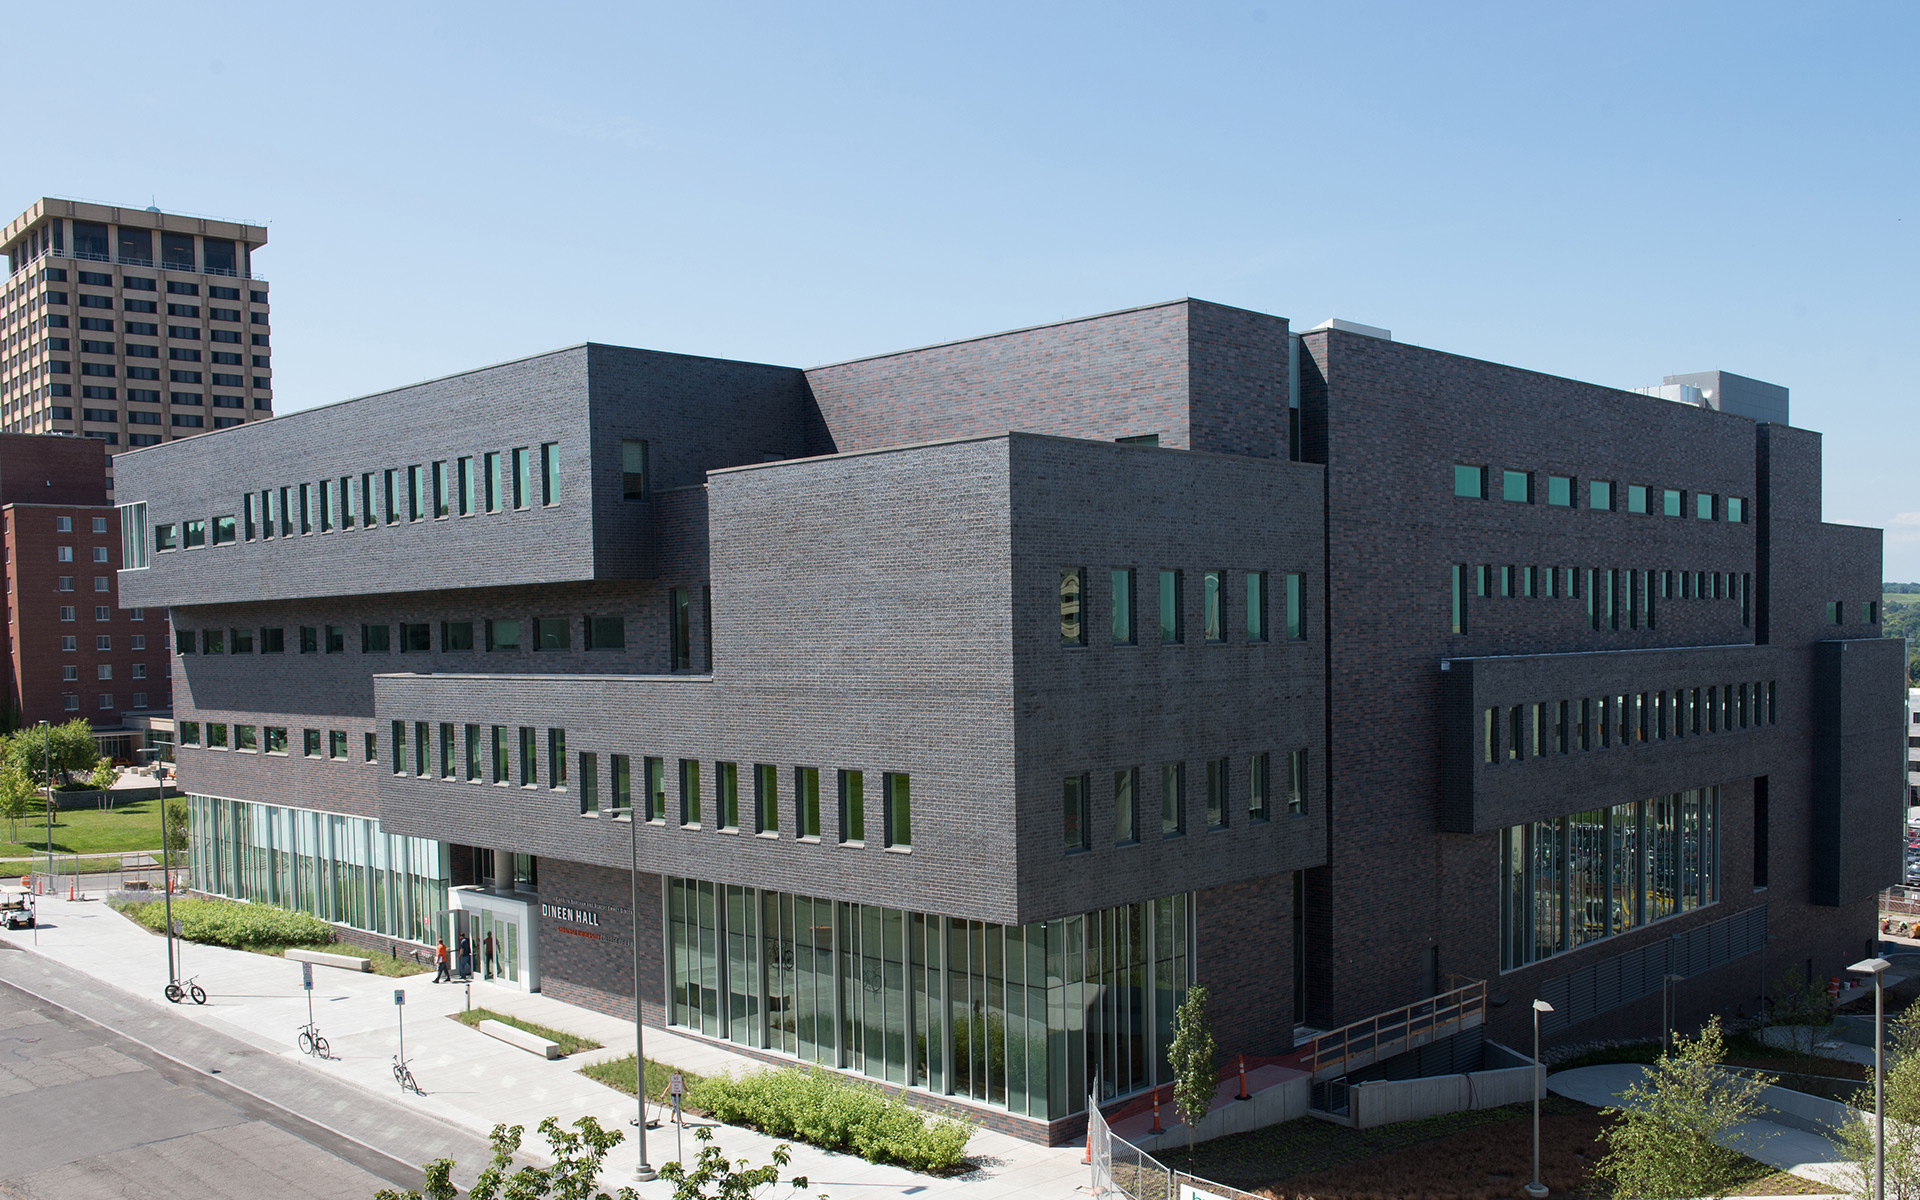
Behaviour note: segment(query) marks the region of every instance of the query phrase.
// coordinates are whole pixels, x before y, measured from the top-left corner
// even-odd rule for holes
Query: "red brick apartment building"
[[[122,558],[120,520],[105,491],[105,447],[97,440],[61,436],[0,434],[0,537],[4,538],[7,667],[4,718],[7,728],[88,717],[104,750],[117,759],[135,760],[171,704],[165,612],[117,606],[117,574]]]

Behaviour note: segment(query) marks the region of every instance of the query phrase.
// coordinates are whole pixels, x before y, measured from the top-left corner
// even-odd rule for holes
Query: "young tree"
[[[746,1158],[730,1162],[714,1142],[711,1128],[700,1126],[693,1131],[700,1148],[691,1171],[678,1162],[666,1162],[660,1169],[660,1178],[675,1185],[674,1200],[750,1200],[760,1188],[780,1183],[780,1172],[790,1160],[790,1149],[782,1143],[772,1150],[772,1163],[756,1168],[749,1167]],[[791,1177],[786,1182],[792,1187],[804,1190],[810,1186],[806,1177]]]
[[[100,758],[98,746],[94,739],[91,724],[84,718],[77,718],[65,724],[43,728],[37,725],[20,730],[6,740],[7,759],[16,764],[38,782],[45,784],[48,767],[62,783],[70,783],[74,772],[91,772]]]
[[[1656,1200],[1690,1197],[1725,1197],[1738,1185],[1742,1153],[1722,1144],[1722,1135],[1759,1114],[1758,1094],[1766,1084],[1761,1079],[1728,1071],[1720,1065],[1726,1050],[1717,1016],[1694,1039],[1676,1036],[1673,1051],[1658,1058],[1641,1081],[1626,1089],[1620,1107],[1603,1110],[1615,1120],[1601,1135],[1607,1152],[1595,1166],[1595,1175],[1611,1188],[1612,1194]]]
[[[183,799],[163,800],[163,834],[166,848],[174,852],[185,852],[188,848],[189,807]]]
[[[102,756],[97,761],[90,773],[88,783],[96,790],[105,792],[112,788],[118,777],[118,773],[109,758]]]
[[[1887,1200],[1920,1200],[1920,1006],[1913,1006],[1889,1023],[1883,1091],[1886,1134],[1884,1156]],[[1875,1197],[1874,1151],[1875,1127],[1873,1116],[1875,1097],[1869,1076],[1869,1085],[1853,1098],[1852,1104],[1867,1116],[1865,1121],[1847,1121],[1837,1136],[1847,1168],[1844,1178],[1851,1194],[1864,1200]]]
[[[1174,1038],[1168,1050],[1169,1064],[1174,1076],[1173,1097],[1188,1132],[1189,1150],[1191,1154],[1195,1127],[1210,1110],[1218,1088],[1217,1049],[1206,1007],[1208,995],[1204,986],[1195,983],[1175,1013]]]
[[[1769,997],[1768,1024],[1786,1027],[1792,1040],[1790,1050],[1803,1056],[1811,1055],[1820,1028],[1832,1024],[1833,1006],[1825,988],[1817,979],[1808,980],[1798,967],[1792,967],[1780,978]]]
[[[9,841],[17,842],[19,838],[19,822],[26,817],[34,800],[39,796],[31,778],[11,762],[0,758],[0,814],[10,822]]]

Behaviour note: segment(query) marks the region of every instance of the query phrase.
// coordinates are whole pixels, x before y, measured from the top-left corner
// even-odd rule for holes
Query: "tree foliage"
[[[1885,1159],[1887,1200],[1920,1200],[1920,1004],[1895,1017],[1889,1024],[1884,1091],[1886,1136]],[[1851,1195],[1868,1200],[1875,1196],[1874,1153],[1875,1126],[1873,1119],[1875,1096],[1870,1084],[1853,1098],[1853,1105],[1868,1116],[1865,1121],[1849,1121],[1837,1136],[1847,1168],[1844,1178]]]
[[[695,1128],[694,1135],[699,1147],[693,1167],[689,1169],[679,1162],[668,1162],[661,1167],[659,1177],[675,1185],[674,1200],[750,1200],[759,1188],[780,1184],[780,1173],[790,1161],[790,1149],[782,1143],[772,1150],[772,1163],[756,1168],[750,1167],[748,1159],[729,1161],[720,1147],[714,1144],[712,1129],[703,1126]],[[808,1189],[807,1177],[790,1177],[785,1183],[794,1188]]]
[[[1606,1150],[1594,1172],[1616,1195],[1661,1200],[1689,1197],[1724,1197],[1742,1183],[1742,1153],[1723,1144],[1721,1138],[1731,1129],[1758,1116],[1764,1080],[1722,1068],[1726,1048],[1717,1016],[1692,1040],[1676,1035],[1673,1051],[1658,1058],[1641,1080],[1622,1093],[1622,1106],[1603,1110],[1615,1119],[1601,1135]]]
[[[496,1125],[490,1136],[494,1156],[467,1194],[470,1200],[639,1200],[633,1189],[622,1187],[615,1197],[595,1190],[598,1173],[608,1151],[625,1139],[620,1131],[603,1129],[592,1116],[582,1116],[570,1130],[561,1126],[556,1117],[545,1118],[538,1127],[548,1142],[554,1166],[542,1168],[526,1164],[515,1170],[512,1163],[520,1148],[524,1127]],[[375,1200],[456,1200],[460,1193],[451,1180],[454,1160],[443,1158],[424,1165],[425,1189],[400,1192],[385,1188],[376,1193]]]
[[[163,800],[163,836],[165,847],[173,852],[184,852],[189,848],[188,833],[190,811],[186,801],[179,799]]]
[[[10,826],[9,841],[19,841],[19,822],[27,816],[38,793],[32,779],[13,762],[0,757],[0,816],[8,820]]]
[[[1831,1025],[1833,1018],[1833,1002],[1820,980],[1806,978],[1798,967],[1793,967],[1783,974],[1775,984],[1768,999],[1767,1020],[1770,1025],[1788,1027],[1792,1040],[1791,1050],[1803,1056],[1811,1055],[1820,1028]]]
[[[43,786],[46,782],[46,772],[49,766],[61,783],[71,783],[74,773],[91,774],[101,758],[89,721],[84,718],[77,718],[62,725],[45,727],[36,725],[19,730],[5,739],[5,759],[18,767]]]
[[[1195,983],[1175,1013],[1174,1036],[1168,1050],[1169,1065],[1174,1077],[1173,1092],[1175,1103],[1187,1128],[1190,1148],[1194,1131],[1202,1118],[1209,1112],[1218,1089],[1217,1048],[1206,1008],[1208,997],[1205,987]]]

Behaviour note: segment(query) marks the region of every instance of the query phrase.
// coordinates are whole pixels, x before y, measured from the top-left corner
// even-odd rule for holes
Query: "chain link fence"
[[[1124,1139],[1114,1135],[1096,1105],[1089,1104],[1089,1150],[1092,1196],[1116,1200],[1267,1200],[1263,1197],[1171,1168]]]

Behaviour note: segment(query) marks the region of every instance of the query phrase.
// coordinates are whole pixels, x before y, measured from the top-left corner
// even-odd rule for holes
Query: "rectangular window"
[[[1629,514],[1648,514],[1648,488],[1642,485],[1631,485],[1627,486],[1627,505]]]
[[[796,836],[802,839],[815,840],[819,838],[820,820],[819,769],[810,767],[800,767],[795,769]]]
[[[254,633],[252,629],[232,629],[229,636],[230,652],[236,654],[250,654],[254,652]],[[107,610],[96,610],[97,619],[108,619]]]
[[[1716,519],[1717,511],[1716,498],[1715,494],[1699,493],[1696,497],[1696,518],[1705,521],[1712,521]]]
[[[390,735],[390,745],[392,760],[392,770],[394,774],[404,774],[406,770],[407,734],[405,721],[391,721]],[[310,738],[317,737],[314,731],[307,731]]]
[[[430,625],[426,623],[403,623],[399,628],[399,649],[401,653],[425,653],[431,651]]]
[[[1557,703],[1557,714],[1554,724],[1554,744],[1556,752],[1563,755],[1570,752],[1570,701],[1560,699]]]
[[[362,524],[364,528],[375,528],[374,473],[368,472],[360,476],[360,511],[362,515]]]
[[[519,784],[524,787],[538,786],[538,752],[537,729],[530,727],[519,727]]]
[[[265,726],[263,730],[264,740],[264,751],[269,754],[285,754],[287,749],[287,729],[283,727]]]
[[[1467,629],[1466,610],[1468,565],[1464,564],[1454,564],[1451,569],[1452,602],[1451,611],[1451,633],[1458,635],[1466,633]]]
[[[176,549],[176,526],[171,523],[154,525],[153,530],[154,551],[158,552],[169,551]]]
[[[337,730],[328,732],[328,750],[329,758],[337,760],[345,760],[348,756],[348,741],[346,731]]]
[[[343,653],[345,645],[345,629],[341,626],[328,625],[324,627],[325,633],[325,653]]]
[[[362,653],[388,653],[390,649],[390,627],[384,624],[376,625],[362,624]]]
[[[1263,752],[1251,755],[1249,759],[1249,820],[1255,822],[1264,822],[1270,818],[1269,786],[1270,756]]]
[[[377,734],[370,731],[364,733],[364,761],[368,763],[378,763],[378,751]]]
[[[1483,738],[1483,764],[1493,764],[1497,762],[1498,742],[1499,709],[1490,707],[1483,710],[1482,732]]]
[[[584,619],[585,647],[588,651],[616,649],[624,649],[624,618],[619,616],[591,616]]]
[[[1512,598],[1515,594],[1514,569],[1511,565],[1501,565],[1499,569],[1499,595],[1504,598]]]
[[[399,522],[401,515],[401,485],[400,474],[397,469],[388,469],[383,472],[382,512],[385,525],[392,525]]]
[[[885,798],[885,817],[884,844],[890,848],[911,848],[912,841],[911,795],[909,774],[894,772],[882,775]]]
[[[1247,572],[1246,577],[1246,595],[1247,635],[1250,642],[1263,642],[1268,639],[1266,601],[1266,572]]]
[[[338,481],[337,503],[338,507],[338,524],[343,529],[350,529],[354,527],[356,517],[353,499],[352,480],[351,476],[341,476]]]
[[[701,823],[701,805],[700,764],[698,760],[681,759],[679,765],[681,825],[697,825]]]
[[[512,507],[517,510],[529,508],[531,501],[531,460],[529,448],[523,447],[511,450],[512,480]]]
[[[1086,624],[1084,618],[1086,571],[1081,568],[1062,568],[1060,572],[1059,599],[1060,645],[1074,647],[1087,645]]]
[[[1531,472],[1508,470],[1502,470],[1503,501],[1533,504],[1533,476]]]
[[[535,618],[536,649],[540,651],[565,650],[570,648],[570,619],[557,617]]]
[[[611,779],[613,812],[615,816],[624,814],[629,821],[633,819],[631,783],[630,756],[615,754],[609,756]]]
[[[1744,523],[1744,516],[1745,508],[1743,499],[1739,497],[1727,496],[1724,501],[1725,509],[1725,522],[1739,524]]]
[[[472,514],[475,510],[475,501],[473,460],[471,456],[457,458],[456,474],[457,512],[463,516]]]
[[[1228,759],[1223,758],[1210,760],[1206,764],[1206,795],[1207,825],[1210,830],[1226,828],[1228,819]]]
[[[406,468],[407,505],[407,517],[410,522],[417,522],[426,515],[426,505],[424,471],[420,465],[411,465]]]
[[[1112,609],[1111,631],[1113,645],[1130,645],[1136,641],[1135,616],[1135,575],[1132,569],[1115,569],[1110,572]]]
[[[431,754],[430,725],[426,721],[414,722],[414,766],[416,774],[421,777],[427,777],[432,773]]]
[[[1185,832],[1184,763],[1172,763],[1163,765],[1162,796],[1162,832],[1164,837],[1177,836]]]
[[[473,623],[469,621],[443,621],[441,629],[441,648],[443,652],[470,651],[474,650],[474,636]]]
[[[541,502],[543,506],[550,506],[558,503],[559,493],[559,456],[557,443],[548,442],[541,445]]]
[[[217,629],[208,629],[201,632],[202,653],[209,654],[225,654],[225,631]]]
[[[198,721],[181,721],[178,726],[179,736],[179,743],[184,746],[198,746],[200,742],[200,727]]]
[[[677,671],[691,670],[691,658],[690,601],[688,588],[669,589],[668,598],[670,625],[670,670]]]
[[[738,791],[738,772],[736,762],[716,761],[715,779],[716,819],[721,830],[737,830],[739,826]]]
[[[321,532],[330,532],[333,526],[332,485],[329,480],[321,480],[317,485],[317,507],[318,527]]]
[[[483,779],[485,751],[482,726],[475,724],[465,724],[464,729],[464,742],[466,754],[465,777],[468,781],[479,781]]]
[[[1289,640],[1305,640],[1307,633],[1305,623],[1304,585],[1304,574],[1291,573],[1286,576],[1287,636]]]
[[[448,463],[444,461],[433,461],[430,466],[430,512],[435,519],[447,517],[451,509],[449,498],[447,471]]]
[[[1683,493],[1675,489],[1664,489],[1661,494],[1662,502],[1662,515],[1677,518],[1683,516]]]
[[[494,784],[503,784],[509,782],[511,775],[511,733],[509,728],[504,726],[491,726],[492,769],[491,779]]]
[[[778,833],[777,766],[757,763],[754,767],[755,832],[760,833]]]
[[[1203,575],[1203,638],[1208,642],[1218,643],[1226,641],[1226,610],[1225,587],[1226,572],[1222,571],[1205,571]]]
[[[1139,840],[1138,786],[1138,768],[1125,768],[1114,773],[1115,814],[1115,842],[1119,845],[1136,844]]]
[[[1288,761],[1288,810],[1290,815],[1303,815],[1306,810],[1307,776],[1307,749],[1301,748],[1289,752]]]
[[[1065,777],[1063,781],[1063,850],[1070,855],[1089,849],[1087,775],[1074,775]]]
[[[182,523],[182,543],[185,548],[194,548],[204,546],[206,541],[206,534],[207,522],[203,520],[187,520]]]
[[[1608,481],[1589,481],[1589,508],[1595,510],[1612,511],[1614,506],[1614,493],[1613,484]]]
[[[1454,494],[1458,497],[1477,499],[1484,499],[1485,491],[1486,468],[1482,466],[1456,465],[1454,469]]]
[[[1549,474],[1548,479],[1548,506],[1572,507],[1573,478]]]
[[[491,619],[486,622],[488,651],[507,652],[517,652],[521,649],[522,623],[519,619]]]
[[[242,525],[243,539],[248,542],[256,541],[257,531],[256,509],[257,496],[250,492],[243,495],[242,514]]]
[[[842,842],[864,843],[864,814],[863,771],[842,769],[838,773],[839,811],[839,837]]]
[[[1525,709],[1521,706],[1512,706],[1508,712],[1508,723],[1506,740],[1507,760],[1512,761],[1522,759],[1524,752],[1525,720]]]
[[[547,733],[548,773],[548,787],[556,789],[564,788],[567,784],[567,768],[566,737],[564,728],[548,728]]]
[[[439,777],[446,780],[453,780],[457,778],[458,768],[458,751],[455,725],[451,723],[440,723],[438,727]]]
[[[489,513],[500,513],[502,496],[501,487],[500,452],[485,452],[482,458],[482,486],[485,511]]]
[[[1178,644],[1183,638],[1181,615],[1182,572],[1178,570],[1163,570],[1159,574],[1160,643],[1165,644]]]
[[[578,757],[579,777],[579,810],[582,815],[594,815],[598,813],[598,791],[597,756],[591,752],[581,752]]]
[[[228,749],[227,734],[227,724],[219,722],[208,722],[206,726],[206,749]]]
[[[645,440],[622,440],[623,498],[627,500],[646,500],[649,496],[649,465],[648,461],[649,445]]]

